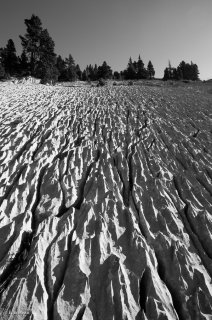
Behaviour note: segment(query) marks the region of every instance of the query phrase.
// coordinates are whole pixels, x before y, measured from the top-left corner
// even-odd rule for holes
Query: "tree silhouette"
[[[138,66],[137,79],[146,79],[148,75],[147,72],[147,70],[145,69],[143,61],[141,59],[140,54],[138,58],[138,62],[137,64]]]
[[[192,61],[191,63],[191,68],[190,66],[191,70],[191,80],[195,80],[193,81],[199,80],[199,70],[197,64],[194,64]]]
[[[127,67],[127,68],[124,73],[125,74],[125,78],[128,79],[136,79],[137,76],[135,66],[132,61],[132,58],[130,57]]]
[[[15,45],[12,39],[9,39],[5,48],[2,49],[1,52],[2,63],[4,67],[6,74],[9,74],[7,75],[12,76],[17,75],[18,71],[18,58],[17,58]]]
[[[39,17],[33,14],[30,19],[25,19],[25,24],[27,28],[27,32],[26,32],[25,36],[20,36],[21,42],[24,50],[29,57],[30,68],[30,72],[32,76],[35,76],[36,72],[37,63],[39,62],[40,58],[40,46],[41,34],[43,30],[41,21]]]
[[[43,29],[41,21],[39,17],[33,14],[30,19],[25,19],[26,31],[24,36],[19,35],[24,50],[19,58],[16,54],[16,50],[15,45],[12,39],[9,39],[5,48],[0,48],[0,78],[11,76],[22,76],[31,75],[40,78],[43,83],[59,81],[76,81],[77,79],[87,81],[89,80],[94,81],[101,79],[128,79],[132,80],[137,79],[152,79],[155,75],[155,71],[152,63],[150,59],[146,68],[139,54],[138,60],[133,62],[131,56],[128,62],[127,68],[123,71],[113,73],[111,67],[104,61],[102,65],[98,67],[95,63],[94,68],[91,64],[82,72],[79,65],[75,65],[75,62],[71,54],[65,60],[60,56],[56,56],[55,51],[54,53],[55,44],[47,29]],[[193,63],[186,63],[183,59],[180,63],[177,68],[173,68],[170,61],[164,71],[164,80],[199,80],[199,70],[197,64]]]
[[[1,62],[0,63],[0,78],[1,80],[5,78],[5,70]]]
[[[19,74],[22,76],[28,76],[29,74],[29,65],[27,56],[25,51],[23,51],[20,58],[19,59]]]
[[[177,68],[173,68],[169,66],[169,67],[164,70],[164,76],[163,80],[167,80],[171,79],[176,80],[192,80],[194,81],[199,80],[199,73],[198,66],[192,62],[190,63],[192,64],[187,63],[183,60],[184,61],[181,61]]]
[[[115,80],[119,80],[120,78],[120,73],[117,71],[116,70],[113,74],[114,81]]]
[[[83,69],[82,76],[82,81],[88,81],[89,79],[88,71],[87,68],[84,70]]]
[[[77,77],[76,70],[75,62],[71,54],[69,54],[69,57],[65,59],[66,64],[66,68],[67,80],[70,81],[76,81]]]
[[[82,80],[82,72],[78,63],[76,66],[76,72],[77,78],[78,80]]]
[[[41,78],[42,82],[45,83],[50,81],[56,81],[58,76],[58,72],[56,66],[56,54],[54,53],[54,49],[55,45],[54,42],[50,36],[47,29],[43,29],[41,21],[38,16],[32,15],[31,19],[25,19],[25,23],[27,28],[27,32],[24,36],[20,36],[24,52],[28,55],[30,62],[29,61],[30,67],[30,71],[31,75],[36,77]]]
[[[56,54],[54,53],[54,49],[55,45],[54,42],[50,36],[47,29],[45,29],[41,32],[40,45],[40,60],[38,64],[39,72],[37,72],[37,76],[41,78],[44,83],[51,81],[55,82],[58,78],[59,73],[56,67]]]
[[[56,60],[56,66],[58,70],[58,80],[61,81],[65,81],[67,80],[66,69],[66,64],[65,62],[60,55],[59,55]]]
[[[98,78],[98,69],[97,64],[95,64],[93,70],[93,74],[94,76],[93,81],[97,80]]]
[[[98,74],[98,79],[102,78],[103,79],[111,79],[112,77],[112,71],[110,66],[108,65],[107,64],[105,60],[102,65],[98,67],[98,71],[97,76]]]
[[[147,69],[148,75],[150,79],[154,78],[155,72],[153,65],[151,61],[149,61],[147,67]]]
[[[164,73],[164,75],[163,80],[165,81],[171,79],[169,68],[165,68]]]

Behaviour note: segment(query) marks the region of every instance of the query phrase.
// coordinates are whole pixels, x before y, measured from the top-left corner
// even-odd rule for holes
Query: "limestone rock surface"
[[[154,320],[212,320],[212,117],[212,98],[196,87],[188,86],[180,88],[148,86],[123,86],[96,88],[86,87],[67,88],[25,84],[0,84],[0,320],[7,320]]]

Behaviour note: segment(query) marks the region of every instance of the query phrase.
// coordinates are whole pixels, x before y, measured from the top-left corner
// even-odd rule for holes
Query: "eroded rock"
[[[125,86],[98,88],[63,88],[38,85],[2,84],[0,88],[0,243],[0,314],[2,320],[27,319],[41,320],[95,319],[146,319],[150,320],[163,319],[191,320],[196,319],[212,319],[212,217],[212,194],[211,181],[212,177],[211,100],[209,96],[204,97],[200,90],[180,88]]]

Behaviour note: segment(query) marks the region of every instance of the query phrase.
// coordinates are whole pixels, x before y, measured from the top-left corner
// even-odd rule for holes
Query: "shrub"
[[[129,81],[128,84],[130,86],[134,85],[133,84],[133,81]]]
[[[105,80],[101,78],[101,80],[100,78],[97,85],[98,87],[101,86],[105,86],[106,84]]]

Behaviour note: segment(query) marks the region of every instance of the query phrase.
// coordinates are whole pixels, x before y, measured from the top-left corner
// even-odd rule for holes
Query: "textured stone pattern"
[[[0,90],[0,320],[7,320],[113,320],[132,319],[155,320],[159,319],[200,320],[212,320],[212,178],[211,99],[197,90],[190,88],[170,88],[127,86],[99,88],[56,88],[39,85],[1,84]]]

